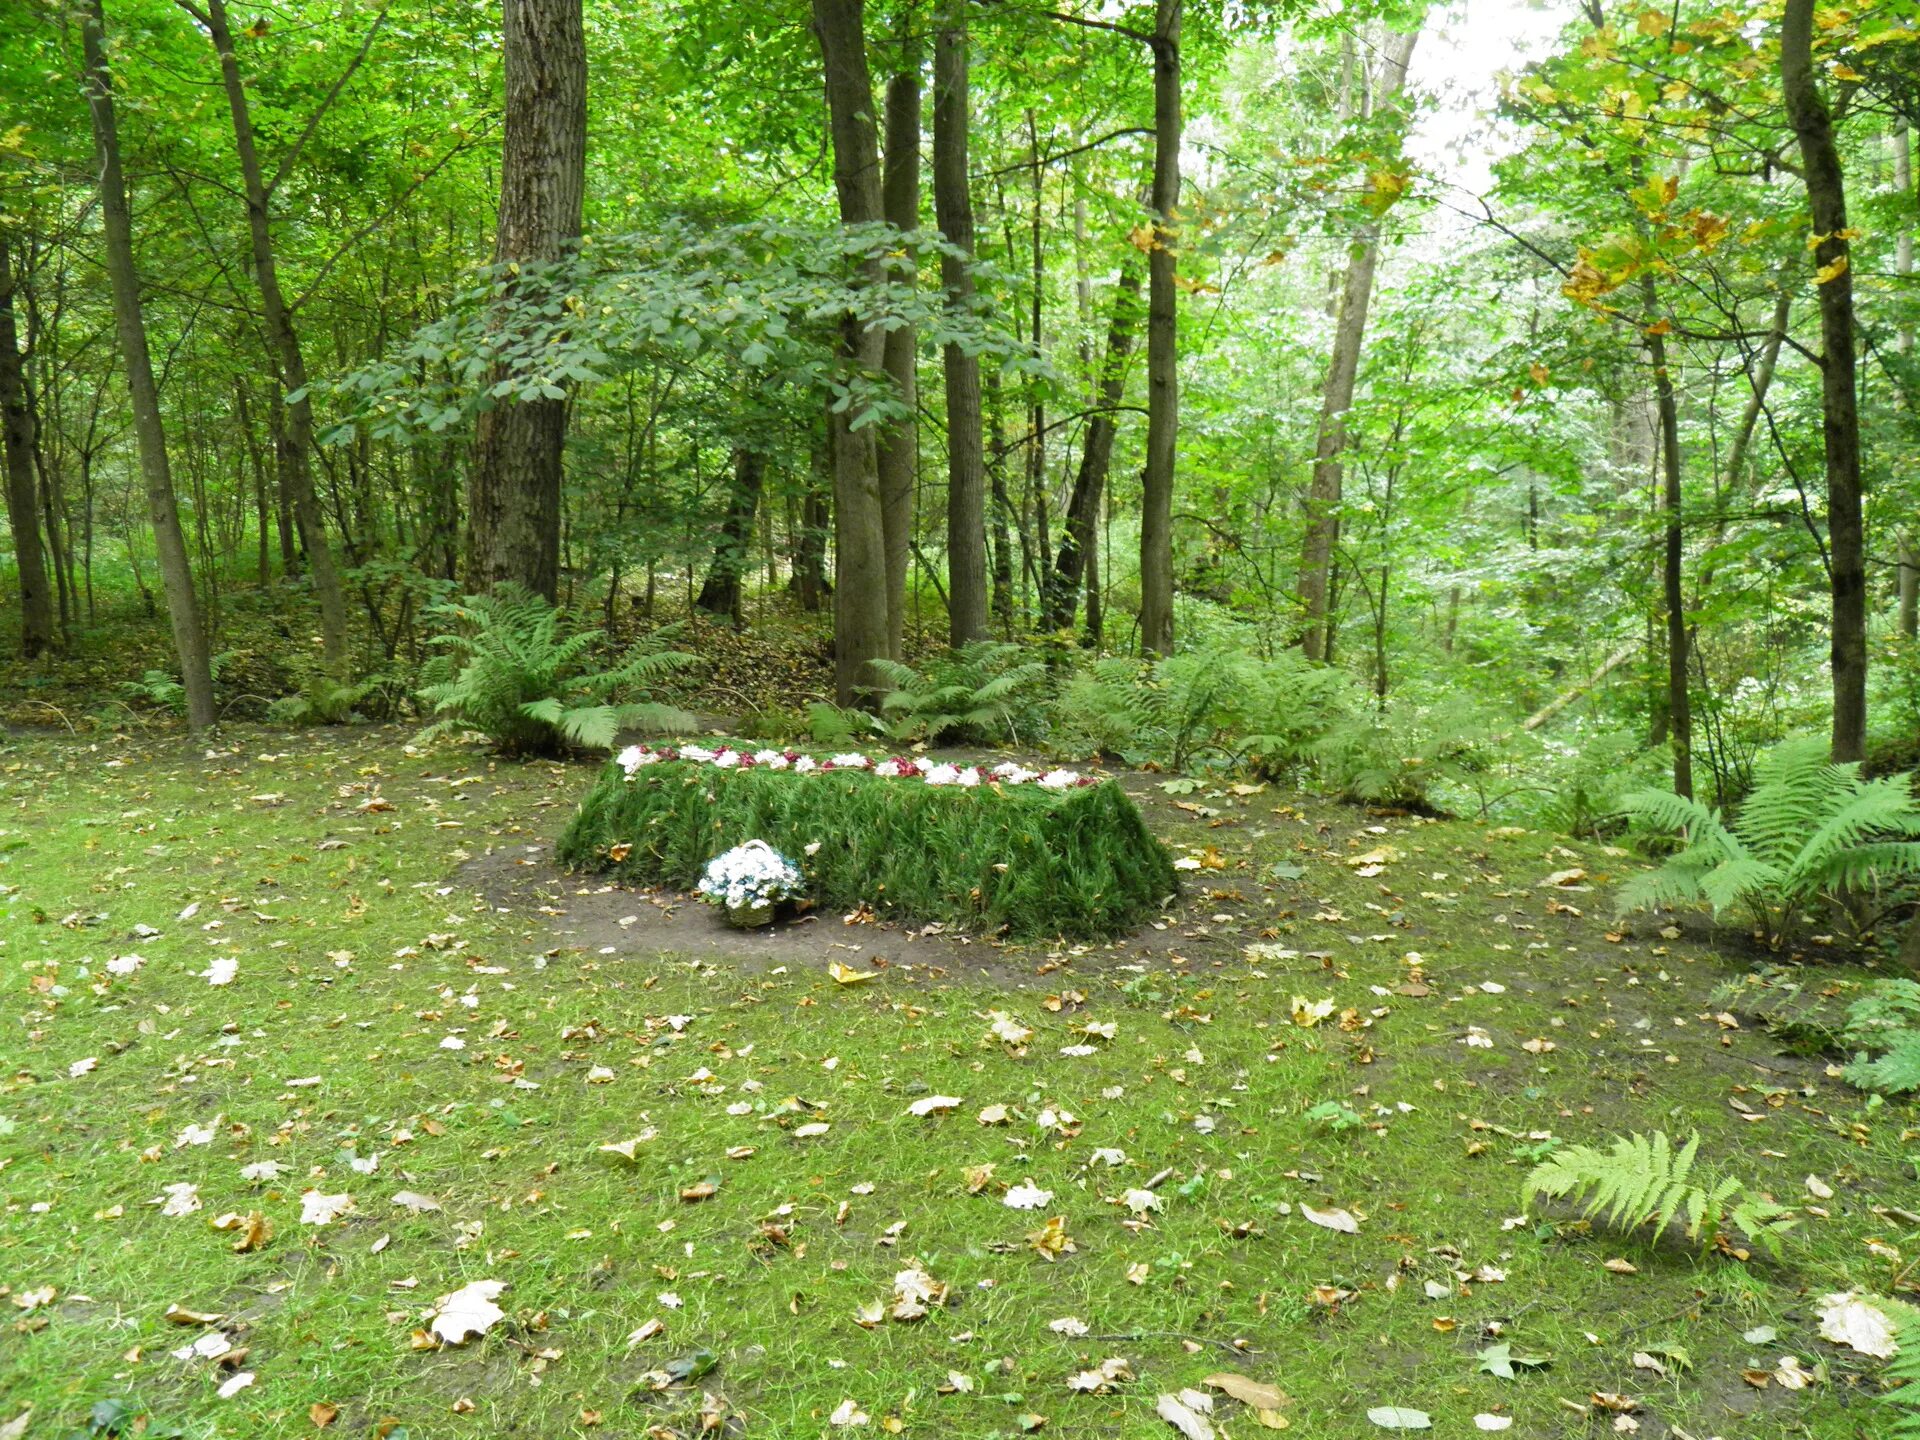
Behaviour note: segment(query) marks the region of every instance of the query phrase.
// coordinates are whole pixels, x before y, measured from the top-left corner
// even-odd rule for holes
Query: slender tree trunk
[[[511,296],[514,282],[507,267],[558,262],[581,234],[587,123],[586,86],[587,63],[581,0],[502,0],[505,94],[499,211],[494,254],[504,292]],[[469,488],[469,583],[479,589],[510,580],[553,600],[558,592],[561,503],[567,404],[565,399],[505,400],[479,416]]]
[[[899,423],[888,426],[877,442],[885,542],[889,657],[900,659],[905,619],[905,595],[918,464],[917,401],[917,338],[914,326],[903,326],[886,333],[882,363],[907,413]],[[918,229],[921,196],[920,161],[922,117],[921,42],[913,27],[916,19],[910,6],[902,6],[899,17],[899,66],[886,87],[883,208],[886,221],[899,231]],[[896,283],[911,283],[918,265],[910,248],[893,270]]]
[[[87,0],[82,29],[89,108],[96,149],[106,260],[139,457],[176,655],[180,662],[190,730],[201,731],[215,722],[210,660],[171,476],[158,394],[147,341],[132,240],[131,211],[123,175],[107,55],[103,0]]]
[[[1155,104],[1151,247],[1149,256],[1148,375],[1148,428],[1146,464],[1143,476],[1140,558],[1142,651],[1150,655],[1168,655],[1174,645],[1173,618],[1172,506],[1178,425],[1176,219],[1180,188],[1179,154],[1181,142],[1180,40],[1183,0],[1157,0],[1153,50]]]
[[[1724,542],[1728,526],[1730,504],[1745,484],[1746,459],[1776,371],[1779,354],[1788,329],[1793,295],[1790,285],[1783,284],[1772,318],[1771,327],[1749,377],[1750,394],[1728,444],[1715,519],[1714,547]],[[1717,568],[1710,555],[1702,567],[1697,585],[1703,594],[1712,588]]]
[[[1053,631],[1070,627],[1085,568],[1093,562],[1094,530],[1109,470],[1117,427],[1117,409],[1123,398],[1125,374],[1139,320],[1140,277],[1136,269],[1124,268],[1117,285],[1102,369],[1080,460],[1070,496],[1059,549],[1053,563],[1041,628]]]
[[[1781,32],[1781,84],[1788,119],[1798,139],[1812,223],[1823,346],[1821,364],[1831,606],[1831,661],[1833,688],[1832,758],[1836,763],[1864,759],[1866,732],[1866,596],[1853,302],[1844,177],[1828,110],[1815,84],[1811,53],[1814,0],[1786,0]]]
[[[989,373],[987,385],[992,436],[991,459],[988,472],[992,562],[991,585],[991,611],[1003,634],[1010,637],[1013,626],[1013,548],[1009,525],[1010,504],[1005,481],[1006,444],[1004,436],[1001,382],[998,370]]]
[[[1895,273],[1902,289],[1906,287],[1914,270],[1915,201],[1911,129],[1904,120],[1898,120],[1892,133],[1894,186],[1905,214],[1896,240]],[[1899,540],[1898,619],[1900,633],[1912,640],[1920,628],[1920,558],[1915,555],[1911,528],[1902,527]],[[1914,348],[1914,327],[1908,323],[1899,330],[1897,345],[1900,355],[1910,356]]]
[[[285,394],[285,429],[277,454],[282,468],[280,483],[300,534],[320,614],[324,656],[328,666],[337,669],[347,664],[347,622],[341,586],[312,481],[313,419],[304,354],[279,282],[269,209],[271,193],[262,173],[247,99],[223,0],[206,0],[205,20],[220,63],[242,177],[251,244],[251,264],[261,297],[266,334],[276,357]]]
[[[1301,646],[1309,660],[1329,659],[1329,622],[1333,559],[1338,536],[1343,495],[1347,415],[1352,405],[1371,294],[1380,251],[1380,225],[1376,214],[1362,223],[1356,231],[1340,296],[1333,348],[1324,385],[1298,583],[1303,614]],[[1375,83],[1374,111],[1390,105],[1401,92],[1418,32],[1388,35],[1381,49],[1382,69]]]
[[[21,609],[21,655],[30,661],[55,645],[56,637],[50,588],[40,530],[34,469],[35,417],[28,400],[13,299],[15,285],[8,242],[0,236],[0,419],[4,424],[4,446],[6,507],[13,546]]]
[[[1677,396],[1670,372],[1664,333],[1649,333],[1645,342],[1652,366],[1658,413],[1663,486],[1661,506],[1664,528],[1662,577],[1667,645],[1667,725],[1673,760],[1673,786],[1675,793],[1689,799],[1693,797],[1692,738],[1689,680],[1690,637],[1684,607],[1684,556],[1682,462],[1679,446]],[[1654,281],[1651,273],[1643,272],[1642,281],[1651,314],[1654,308]]]
[[[872,427],[853,430],[849,410],[830,415],[834,469],[835,578],[834,607],[836,698],[840,704],[871,703],[885,682],[869,662],[888,656],[892,623],[888,601],[885,526],[875,438]],[[865,46],[863,0],[813,0],[815,27],[821,47],[834,160],[834,179],[842,223],[851,227],[884,219],[882,182],[874,120],[875,110]],[[884,358],[884,336],[878,329],[865,327],[850,313],[842,323],[841,354],[850,370],[878,370]],[[863,283],[876,286],[885,279],[878,260],[864,266]]]
[[[984,468],[979,361],[959,344],[949,344],[942,349],[948,435],[947,560],[950,643],[956,648],[988,635],[988,613]],[[954,0],[935,36],[933,178],[936,222],[944,239],[962,255],[942,255],[941,273],[949,304],[959,311],[971,306],[975,286],[969,266],[974,248],[974,223],[968,161],[970,118],[968,31],[965,0]]]
[[[765,457],[757,451],[741,445],[733,451],[734,472],[728,503],[710,567],[695,603],[696,608],[712,614],[729,616],[736,626],[744,624],[743,597],[743,578],[749,566],[756,514],[763,485]]]

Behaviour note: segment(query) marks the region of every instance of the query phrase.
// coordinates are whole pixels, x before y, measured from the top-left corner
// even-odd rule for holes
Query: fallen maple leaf
[[[1890,1359],[1897,1353],[1897,1345],[1891,1320],[1884,1312],[1853,1291],[1822,1296],[1818,1332],[1821,1338],[1846,1346],[1873,1358]]]
[[[1343,1209],[1320,1210],[1303,1204],[1299,1207],[1301,1215],[1313,1224],[1342,1233],[1357,1234],[1360,1224],[1351,1213]]]
[[[484,1335],[506,1313],[494,1302],[506,1287],[506,1281],[478,1280],[438,1298],[434,1303],[429,1329],[433,1335],[446,1344],[460,1344],[477,1335]]]

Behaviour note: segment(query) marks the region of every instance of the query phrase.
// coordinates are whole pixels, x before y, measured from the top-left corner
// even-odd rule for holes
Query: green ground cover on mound
[[[1030,786],[966,788],[887,779],[851,770],[806,775],[765,769],[723,770],[686,761],[647,766],[631,779],[617,762],[609,762],[559,841],[558,857],[573,869],[607,871],[629,882],[693,887],[714,855],[751,839],[762,839],[802,865],[813,901],[839,910],[868,905],[881,914],[1021,937],[1107,938],[1144,924],[1178,888],[1166,849],[1149,833],[1132,799],[1112,781],[1057,793]]]

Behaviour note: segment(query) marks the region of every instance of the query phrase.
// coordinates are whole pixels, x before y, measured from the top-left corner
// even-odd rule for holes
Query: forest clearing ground
[[[703,1408],[732,1434],[822,1435],[844,1403],[902,1433],[1163,1436],[1153,1398],[1234,1369],[1286,1391],[1282,1417],[1306,1436],[1369,1437],[1372,1405],[1429,1411],[1436,1435],[1474,1434],[1474,1414],[1512,1415],[1517,1436],[1608,1432],[1593,1392],[1635,1396],[1640,1436],[1857,1437],[1880,1428],[1868,1361],[1816,1339],[1813,1300],[1849,1286],[1883,1290],[1914,1233],[1883,1207],[1914,1208],[1912,1109],[1879,1107],[1757,1029],[1716,1020],[1710,992],[1754,959],[1724,938],[1611,925],[1610,879],[1630,861],[1544,833],[1368,814],[1267,789],[1165,795],[1150,776],[1126,777],[1175,853],[1202,861],[1169,924],[1116,947],[1006,949],[816,918],[754,957],[763,936],[715,942],[711,917],[545,870],[547,848],[591,772],[448,749],[409,755],[399,730],[281,732],[236,728],[206,753],[175,738],[19,739],[0,759],[0,901],[8,1036],[0,1085],[0,1282],[11,1301],[0,1358],[0,1426],[30,1405],[27,1437],[64,1434],[109,1397],[197,1435],[300,1434],[334,1406],[340,1433],[432,1436],[697,1434]],[[1695,1255],[1678,1242],[1517,1223],[1520,1179],[1545,1147],[1654,1127],[1703,1134],[1702,1158],[1808,1213],[1778,1262]],[[435,1296],[498,1279],[505,1318],[465,1347],[416,1351],[408,1341]],[[947,1286],[948,1304],[915,1321],[856,1322],[916,1264]],[[1826,1378],[1797,1392],[1742,1380],[1789,1353]],[[244,1252],[209,1220],[255,1210],[274,1233]],[[212,1328],[247,1353],[229,1365],[171,1355]],[[1371,1127],[1333,1133],[1302,1118],[1321,1100],[1347,1103]],[[1113,1356],[1136,1376],[1091,1395],[1066,1382]],[[1476,1352],[1501,1341],[1549,1366],[1485,1373]],[[353,1199],[329,1224],[300,1223],[306,1190]],[[1132,1215],[1121,1198],[1166,1170],[1156,1210]],[[1242,1440],[1261,1424],[1224,1396],[1214,1418]],[[1057,1216],[1074,1248],[1042,1254],[1031,1238]],[[1022,1047],[990,1032],[995,1009],[1035,1032]],[[1308,1222],[1303,1206],[1356,1216],[1351,1235]],[[1009,1209],[1005,1186],[1052,1192],[1043,1209]],[[168,1323],[168,1305],[224,1317],[208,1327]],[[1334,1002],[1325,1020],[1296,1024],[1294,1000]],[[825,970],[836,957],[876,978],[840,985]],[[909,1114],[933,1096],[959,1097],[951,1113]],[[1590,890],[1539,883],[1579,867]],[[642,1135],[630,1163],[598,1147]],[[199,1208],[163,1214],[169,1184]],[[650,1388],[677,1361],[690,1384]]]

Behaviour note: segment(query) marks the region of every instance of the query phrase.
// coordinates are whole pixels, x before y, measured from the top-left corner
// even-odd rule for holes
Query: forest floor
[[[871,1433],[1163,1437],[1155,1399],[1231,1371],[1284,1393],[1213,1390],[1222,1434],[1379,1435],[1374,1407],[1427,1411],[1435,1435],[1468,1435],[1510,1416],[1515,1436],[1867,1437],[1886,1427],[1870,1360],[1816,1338],[1818,1297],[1854,1286],[1883,1292],[1915,1243],[1915,1112],[1866,1098],[1712,997],[1763,958],[1723,931],[1614,921],[1609,890],[1631,860],[1547,834],[1365,813],[1263,788],[1164,793],[1154,776],[1125,777],[1172,848],[1200,863],[1164,924],[1117,946],[1013,948],[818,917],[773,936],[734,936],[698,907],[556,874],[549,847],[592,772],[447,749],[413,753],[400,730],[285,732],[239,727],[205,750],[172,736],[15,737],[0,757],[0,1193],[0,1434],[59,1437],[125,1411],[152,1417],[144,1434],[606,1437]],[[1702,1158],[1803,1210],[1778,1262],[1521,1214],[1520,1181],[1551,1147],[1655,1128],[1702,1135]],[[438,1297],[493,1280],[504,1316],[468,1344],[431,1349],[423,1319]],[[1835,995],[1867,972],[1813,952]],[[1334,1129],[1303,1114],[1331,1099],[1365,1122]],[[890,1313],[914,1286],[940,1286],[917,1320]],[[873,978],[836,982],[832,959]]]

